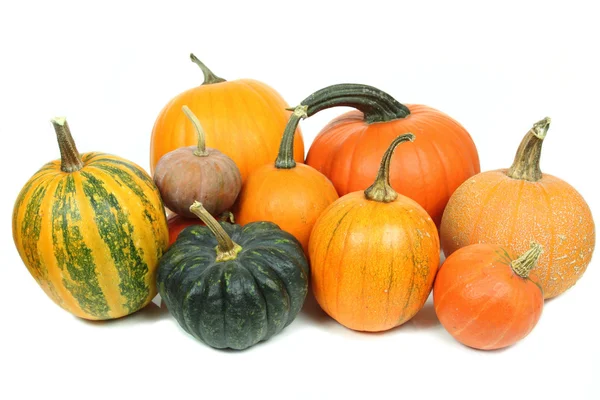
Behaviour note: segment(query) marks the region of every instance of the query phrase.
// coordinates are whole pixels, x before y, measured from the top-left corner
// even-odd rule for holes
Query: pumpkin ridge
[[[481,210],[480,210],[476,219],[474,219],[472,230],[469,236],[469,243],[472,243],[473,237],[477,231],[477,227],[483,215],[486,210],[487,205],[491,199],[499,189],[500,186],[506,182],[502,179],[490,189],[484,200],[480,205]]]
[[[508,237],[512,240],[516,226],[517,222],[518,222],[519,208],[521,202],[524,186],[524,180],[522,180],[519,185],[519,188],[517,192],[516,199],[511,217],[510,223],[511,223],[509,232]]]
[[[269,303],[268,303],[262,287],[258,282],[257,279],[252,270],[251,270],[245,265],[240,265],[241,267],[247,270],[252,279],[257,290],[263,302],[265,313],[265,317],[267,328],[265,334],[260,337],[258,341],[262,341],[270,337],[280,331],[277,327],[274,330],[274,332],[270,332],[272,323],[269,312]],[[286,290],[284,285],[283,285],[285,293],[289,304],[289,295]],[[251,262],[255,267],[260,268],[259,264],[254,261]]]
[[[463,332],[473,323],[486,311],[494,305],[495,305],[496,296],[489,296],[481,307],[477,314],[462,327],[461,328],[454,331],[453,334],[455,337],[459,337],[462,332]]]
[[[494,341],[484,346],[483,345],[483,349],[490,349],[497,345],[501,342],[509,331],[514,325],[519,319],[513,318],[512,317],[510,322],[505,328],[498,338]],[[517,292],[516,297],[513,301],[518,307],[522,304],[520,300],[522,296],[522,290],[512,290],[511,293]],[[513,314],[518,314],[517,312],[513,312]]]
[[[551,265],[555,262],[553,257],[554,253],[555,232],[555,228],[553,223],[549,223],[548,225],[550,232],[550,237],[549,246],[544,250],[547,252],[546,257],[548,261],[548,268],[545,268],[545,273],[542,282],[546,283],[550,281],[551,277],[550,275],[551,271]],[[538,185],[542,190],[548,209],[549,216],[553,213],[553,208],[551,202],[551,198],[547,190],[543,185]]]
[[[345,183],[345,187],[343,191],[344,192],[348,191],[348,186],[350,185],[349,180],[350,175],[352,171],[354,171],[353,167],[355,163],[355,156],[356,152],[360,145],[363,137],[370,126],[365,124],[363,128],[359,132],[355,133],[356,137],[354,145],[351,156],[349,157],[350,161],[350,166],[347,170],[347,175],[343,181]]]
[[[410,285],[409,283],[410,289],[406,301],[401,313],[396,322],[396,324],[403,322],[406,316],[407,309],[410,303],[411,298],[414,292],[415,286],[415,277],[416,273],[415,269],[418,264],[415,255],[415,250],[414,239],[411,233],[407,232],[406,237],[408,240],[411,253],[412,265],[411,272]],[[412,216],[408,218],[413,219]]]

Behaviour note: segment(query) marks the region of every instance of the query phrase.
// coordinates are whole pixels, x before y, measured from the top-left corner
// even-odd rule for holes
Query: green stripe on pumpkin
[[[147,264],[143,261],[141,249],[136,248],[133,238],[135,229],[129,220],[127,212],[123,210],[115,196],[107,191],[103,182],[89,173],[81,171],[83,190],[94,211],[94,221],[101,237],[107,246],[114,262],[120,279],[119,287],[121,294],[125,300],[124,307],[130,312],[138,310],[147,300],[150,290],[146,282],[146,276],[149,271]]]
[[[81,216],[77,199],[77,193],[73,175],[69,174],[66,178],[61,180],[58,185],[54,196],[55,200],[52,209],[52,237],[55,257],[59,267],[63,272],[63,285],[68,290],[84,312],[98,318],[107,318],[110,308],[98,281],[95,262],[91,251],[86,244],[77,223],[81,222]],[[65,277],[65,272],[68,273],[69,279]],[[62,245],[58,239],[62,238]]]

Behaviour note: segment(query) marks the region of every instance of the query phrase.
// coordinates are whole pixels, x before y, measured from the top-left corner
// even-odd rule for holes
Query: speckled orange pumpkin
[[[459,248],[476,243],[491,243],[501,245],[517,255],[525,252],[530,241],[539,242],[545,250],[538,263],[535,271],[540,280],[546,298],[556,297],[575,284],[585,271],[591,259],[595,244],[595,226],[589,206],[580,194],[568,183],[554,176],[541,172],[539,164],[542,144],[550,124],[550,118],[545,118],[534,125],[524,138],[520,145],[511,168],[484,172],[474,176],[461,185],[452,196],[443,215],[440,231],[442,247],[447,257]]]

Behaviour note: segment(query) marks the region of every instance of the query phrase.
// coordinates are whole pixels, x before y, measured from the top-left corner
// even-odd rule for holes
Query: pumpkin
[[[327,108],[338,106],[348,106],[357,109],[348,112],[332,120],[316,137],[307,154],[306,163],[326,175],[333,183],[339,195],[366,189],[376,176],[381,158],[390,142],[401,133],[411,131],[417,139],[413,145],[400,147],[391,161],[392,185],[398,192],[415,200],[427,211],[438,226],[448,199],[457,187],[467,179],[480,171],[478,152],[470,135],[459,123],[447,115],[426,105],[414,104],[403,105],[388,94],[374,87],[357,84],[340,84],[327,87],[312,94],[300,103],[308,106],[308,116]]]
[[[482,243],[497,244],[518,255],[527,250],[527,244],[532,240],[542,245],[545,250],[537,264],[536,271],[546,298],[556,297],[575,284],[585,271],[591,259],[595,244],[595,225],[589,207],[581,195],[571,185],[557,177],[541,172],[540,163],[542,145],[550,125],[550,119],[546,118],[533,125],[521,142],[512,165],[509,169],[499,169],[481,173],[464,182],[452,196],[444,213],[440,229],[441,243],[446,256],[469,244]]]
[[[309,257],[311,265],[311,282],[316,300],[325,312],[344,326],[359,331],[384,331],[400,325],[411,319],[423,306],[430,293],[439,263],[440,251],[437,228],[428,213],[415,201],[394,191],[389,182],[390,166],[394,149],[400,143],[414,140],[413,134],[404,134],[394,140],[384,155],[375,181],[366,191],[358,191],[342,196],[324,211],[315,224],[309,242]]]
[[[251,79],[243,79],[228,81],[217,76],[191,53],[191,60],[198,65],[204,74],[203,84],[180,93],[167,103],[157,117],[151,134],[150,162],[151,172],[154,176],[155,165],[165,154],[178,148],[195,144],[197,139],[195,131],[181,112],[181,107],[187,104],[193,113],[198,117],[206,131],[206,146],[220,151],[231,158],[239,168],[243,182],[251,171],[275,159],[283,132],[290,114],[287,103],[274,89],[264,83]],[[300,162],[304,161],[304,146],[301,132],[298,129],[295,141],[294,159]]]
[[[181,147],[166,154],[159,160],[154,172],[154,181],[160,192],[164,203],[171,211],[188,218],[195,217],[188,209],[195,199],[199,199],[207,210],[214,215],[218,215],[229,209],[234,204],[241,189],[241,177],[240,172],[233,160],[219,151],[205,146],[205,135],[200,122],[186,105],[181,108],[193,124],[197,133],[198,142],[196,146]]]
[[[196,225],[185,228],[160,261],[157,280],[158,290],[168,309],[184,330],[199,340],[215,348],[245,349],[278,333],[293,321],[304,303],[308,289],[309,270],[307,260],[298,241],[291,235],[272,223],[266,221],[250,223],[244,226],[217,221],[196,201],[190,208],[207,226]]]
[[[12,227],[14,242],[22,260],[37,283],[56,304],[76,316],[91,320],[113,319],[133,313],[148,304],[156,294],[155,274],[158,261],[168,245],[168,234],[165,211],[159,193],[150,176],[136,164],[116,156],[98,152],[78,153],[65,118],[57,118],[53,121],[62,159],[47,163],[29,179],[20,192],[14,205]]]
[[[244,185],[235,208],[236,219],[242,225],[256,221],[270,221],[275,223],[282,229],[294,235],[300,242],[307,254],[309,237],[314,223],[323,210],[338,198],[337,192],[329,179],[308,165],[294,162],[293,156],[294,133],[299,121],[306,116],[306,106],[299,106],[295,110],[288,123],[285,130],[277,159],[274,164],[267,164],[251,173]]]
[[[455,339],[467,346],[483,350],[499,349],[512,345],[527,336],[536,325],[540,318],[544,303],[543,292],[536,277],[530,274],[542,252],[542,246],[532,242],[530,249],[517,258],[501,246],[490,244],[474,244],[461,248],[445,260],[436,277],[433,292],[434,307],[441,324]]]

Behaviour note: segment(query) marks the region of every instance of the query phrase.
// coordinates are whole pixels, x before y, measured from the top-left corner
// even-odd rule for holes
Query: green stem
[[[218,83],[225,82],[226,80],[216,75],[201,61],[192,53],[190,53],[190,58],[192,62],[199,66],[202,71],[204,75],[204,81],[201,85],[206,85]]]
[[[301,102],[302,105],[308,106],[307,115],[309,117],[322,110],[339,106],[345,106],[355,108],[364,113],[364,119],[367,123],[384,122],[406,117],[410,114],[410,110],[404,105],[400,103],[388,94],[374,87],[360,84],[337,84],[322,89],[312,94]]]
[[[528,250],[519,257],[511,262],[511,267],[514,272],[519,276],[523,278],[527,278],[531,270],[535,268],[536,265],[539,258],[543,252],[543,247],[539,244],[535,242],[531,242],[529,251]]]
[[[540,161],[543,142],[549,128],[551,119],[547,117],[535,123],[522,140],[516,153],[513,163],[508,172],[508,176],[514,179],[526,180],[534,182],[539,181],[542,177],[542,173],[540,167]]]
[[[391,159],[396,148],[399,144],[407,141],[414,142],[415,136],[411,133],[407,133],[396,137],[384,154],[380,166],[375,182],[368,188],[364,192],[367,199],[386,203],[394,201],[398,196],[397,192],[390,186],[390,169]]]
[[[197,145],[197,149],[195,149],[193,154],[197,156],[208,156],[209,154],[206,149],[205,138],[205,134],[201,124],[199,120],[193,112],[189,109],[187,105],[182,106],[183,111],[192,123],[197,133],[198,142]]]
[[[281,169],[290,169],[295,167],[296,163],[294,159],[294,149],[293,147],[296,129],[300,120],[307,117],[307,106],[303,105],[298,105],[293,111],[285,128],[280,145],[278,156],[275,163],[275,167]]]
[[[219,223],[203,206],[200,202],[194,201],[189,210],[201,219],[216,237],[218,245],[217,244],[216,251],[217,255],[216,260],[217,262],[233,260],[237,258],[237,254],[242,250],[241,246],[232,241],[230,237]]]
[[[61,157],[61,170],[65,172],[74,172],[80,170],[84,166],[83,162],[72,137],[66,118],[62,117],[56,117],[51,120],[55,130],[60,151]]]

